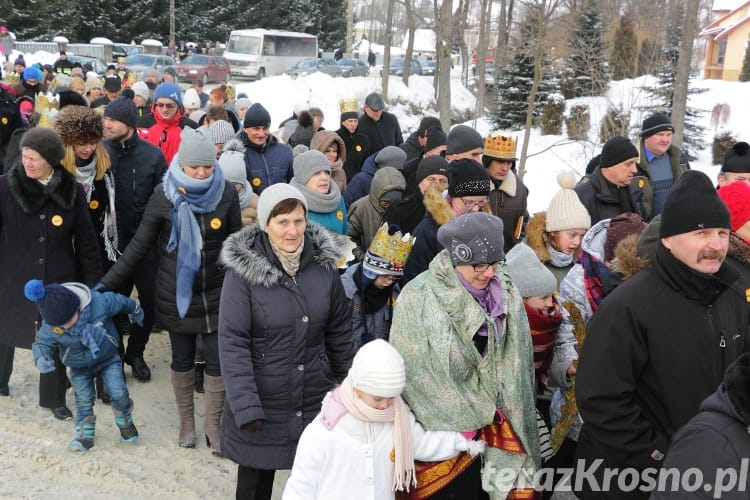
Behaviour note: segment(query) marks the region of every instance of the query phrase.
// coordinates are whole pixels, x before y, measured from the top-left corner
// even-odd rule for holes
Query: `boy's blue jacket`
[[[134,313],[139,304],[134,300],[114,292],[98,292],[90,290],[87,286],[81,283],[63,283],[67,287],[74,287],[73,291],[79,295],[83,308],[87,303],[90,308],[90,322],[95,324],[99,323],[108,332],[99,345],[100,350],[95,359],[89,349],[82,344],[80,337],[63,330],[54,328],[44,321],[37,333],[36,340],[32,345],[32,349],[35,361],[42,356],[52,358],[56,347],[59,351],[61,360],[66,366],[75,368],[94,367],[97,363],[110,358],[114,355],[118,355],[119,336],[112,316]]]

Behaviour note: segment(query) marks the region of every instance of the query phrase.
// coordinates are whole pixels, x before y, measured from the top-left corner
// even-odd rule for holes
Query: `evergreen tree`
[[[657,69],[660,50],[651,39],[644,39],[641,44],[637,59],[636,77],[648,74],[655,74]]]
[[[746,47],[741,70],[739,77],[739,81],[745,82],[746,81],[750,81],[750,43],[748,43]]]
[[[635,67],[637,52],[637,41],[634,29],[633,17],[632,10],[628,9],[626,13],[620,17],[619,23],[614,35],[611,57],[610,61],[612,70],[612,80],[618,80],[635,77]]]
[[[498,129],[517,129],[525,126],[530,91],[534,80],[534,64],[533,49],[538,31],[533,23],[538,22],[539,16],[535,9],[541,8],[541,4],[531,3],[524,18],[520,23],[518,35],[514,41],[513,55],[511,61],[503,67],[499,74],[496,69],[495,82],[498,90],[497,97],[497,106],[495,112],[491,114],[490,118]],[[550,73],[551,61],[546,55],[542,63],[543,75],[534,103],[534,115],[537,119],[542,116],[544,104],[551,93],[558,91],[558,80]]]
[[[607,47],[603,39],[603,24],[596,0],[588,0],[577,16],[574,28],[568,41],[568,47],[569,51],[568,64],[572,72],[573,81],[569,84],[573,90],[573,95],[577,97],[587,95],[598,95],[607,89],[609,78],[609,71],[605,57]]]

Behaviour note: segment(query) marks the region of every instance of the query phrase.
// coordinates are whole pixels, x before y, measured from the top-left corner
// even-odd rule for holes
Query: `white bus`
[[[231,73],[232,77],[256,79],[284,73],[301,59],[318,57],[318,45],[316,36],[304,33],[259,29],[243,29],[231,31],[224,55],[231,67]]]

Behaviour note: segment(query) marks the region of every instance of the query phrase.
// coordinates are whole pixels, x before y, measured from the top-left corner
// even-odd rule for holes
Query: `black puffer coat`
[[[264,469],[289,469],[292,465],[298,440],[305,426],[310,423],[319,411],[326,392],[345,377],[352,359],[351,309],[335,265],[341,253],[333,235],[316,223],[308,222],[299,270],[294,279],[284,272],[271,248],[267,234],[256,223],[245,227],[226,241],[221,258],[228,268],[221,296],[219,331],[219,350],[226,395],[226,401],[222,423],[222,449],[226,457],[243,466]],[[264,420],[263,430],[256,432],[243,430],[242,426],[256,420]]]
[[[213,212],[195,215],[203,237],[203,249],[201,253],[201,265],[195,276],[191,303],[184,319],[179,317],[176,301],[176,282],[177,252],[168,253],[166,249],[172,229],[170,214],[174,206],[166,196],[161,184],[157,186],[146,208],[139,229],[122,255],[102,279],[109,289],[120,289],[135,271],[137,263],[148,254],[150,249],[156,245],[159,253],[158,270],[156,280],[156,299],[155,318],[158,325],[171,333],[190,334],[208,334],[217,332],[220,293],[224,276],[224,267],[218,263],[222,244],[227,237],[242,227],[237,191],[227,181],[220,202]]]
[[[103,273],[98,241],[91,220],[83,189],[61,165],[55,168],[53,177],[47,186],[26,177],[23,165],[17,164],[8,174],[0,177],[0,260],[4,268],[0,275],[0,288],[2,295],[0,302],[0,344],[29,349],[35,337],[39,315],[36,305],[25,298],[23,290],[26,282],[34,277],[48,283],[74,281],[82,281],[89,285],[95,284]]]

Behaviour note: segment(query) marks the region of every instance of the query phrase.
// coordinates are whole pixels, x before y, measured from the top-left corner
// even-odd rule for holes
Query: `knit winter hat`
[[[723,385],[732,404],[745,425],[750,426],[750,353],[745,353],[738,357],[727,369],[725,373]]]
[[[644,231],[647,226],[646,222],[637,214],[633,213],[622,213],[610,219],[605,240],[604,249],[605,255],[605,262],[611,262],[615,255],[615,250],[620,241],[633,234],[639,235]]]
[[[561,188],[553,197],[549,204],[546,214],[546,221],[545,232],[550,232],[575,229],[589,229],[591,225],[591,218],[589,213],[574,190],[575,184],[575,176],[570,172],[564,172],[559,174],[557,180]]]
[[[190,109],[196,109],[200,108],[200,98],[196,90],[191,87],[186,90],[183,98],[183,107]]]
[[[368,249],[365,253],[362,265],[364,274],[374,280],[379,275],[389,275],[402,276],[406,262],[416,240],[408,233],[403,234],[398,225],[390,224],[384,222],[377,231]]]
[[[728,209],[717,193],[707,175],[697,170],[688,170],[679,177],[668,193],[664,202],[661,214],[662,218],[660,229],[660,237],[663,238],[705,228],[731,228],[731,221]]]
[[[148,87],[145,82],[141,81],[136,81],[131,87],[135,95],[139,96],[148,101],[150,92]]]
[[[326,156],[321,152],[317,150],[309,150],[295,156],[293,162],[294,179],[302,185],[306,185],[309,180],[316,174],[322,171],[331,172],[331,168]]]
[[[73,146],[81,144],[89,144],[99,142],[103,136],[103,121],[101,115],[91,108],[82,106],[66,106],[60,112],[55,123],[55,129],[59,135],[64,145],[69,145]]]
[[[90,75],[86,78],[85,83],[86,92],[87,94],[93,89],[98,88],[102,88],[103,85],[101,80],[98,76]]]
[[[474,196],[488,196],[490,191],[490,177],[485,168],[478,162],[472,159],[464,158],[450,162],[448,169],[448,194],[453,197]]]
[[[155,102],[160,98],[167,98],[173,100],[182,110],[182,93],[181,89],[177,84],[169,82],[165,82],[158,85],[157,86],[154,91],[153,100]]]
[[[39,127],[33,127],[23,134],[20,144],[21,149],[28,148],[33,150],[40,154],[53,168],[61,163],[65,153],[64,147],[60,138],[53,130]]]
[[[197,129],[186,127],[181,131],[181,140],[177,155],[180,167],[191,166],[204,166],[213,165],[216,160],[216,152],[213,140],[207,127],[202,126]]]
[[[501,219],[493,215],[482,212],[470,212],[454,219],[439,227],[437,235],[438,240],[448,252],[451,261],[454,266],[461,265],[484,264],[502,261],[505,257],[503,247],[504,243],[503,232],[503,223]]]
[[[447,137],[443,130],[437,127],[433,127],[427,131],[427,139],[425,147],[425,151],[430,151],[440,146],[446,145]]]
[[[146,74],[146,78],[150,77],[154,80],[158,82],[162,81],[162,76],[161,72],[155,69],[149,69]]]
[[[481,135],[474,129],[465,125],[457,125],[450,130],[447,136],[446,144],[447,144],[446,154],[457,154],[484,147],[484,141]]]
[[[355,355],[348,376],[354,388],[369,395],[384,398],[392,398],[400,395],[406,383],[405,365],[403,359],[396,349],[383,339],[375,339],[362,346]]]
[[[244,155],[246,149],[241,140],[234,138],[224,144],[222,153],[218,160],[219,165],[226,181],[233,183],[247,183],[247,176]],[[248,185],[248,190],[252,190]]]
[[[21,53],[14,61],[14,66],[17,65],[19,65],[25,67],[26,65],[26,63],[24,59],[22,54]]]
[[[46,285],[41,281],[37,279],[31,279],[25,285],[24,290],[24,294],[27,299],[36,303],[38,309],[44,321],[54,328],[65,324],[71,320],[80,309],[81,302],[79,296],[71,290],[60,284],[55,283]]]
[[[425,116],[420,122],[417,132],[418,136],[422,137],[426,136],[428,131],[433,128],[442,129],[442,124],[438,118],[433,116]]]
[[[218,120],[213,122],[209,127],[213,140],[214,144],[224,144],[235,137],[235,133],[234,129],[230,123],[224,120]]]
[[[418,184],[427,177],[431,175],[443,175],[447,178],[449,174],[449,165],[446,159],[441,156],[434,156],[430,157],[424,158],[419,163],[416,173],[416,182]]]
[[[114,119],[123,123],[130,128],[136,128],[138,115],[137,114],[137,108],[133,100],[120,95],[119,97],[109,102],[106,106],[103,113],[104,117],[108,117]]]
[[[512,281],[519,290],[523,298],[545,296],[554,292],[557,288],[557,282],[555,277],[552,273],[539,259],[535,252],[527,245],[523,243],[518,243],[509,250],[506,261]]]
[[[375,162],[379,169],[388,166],[392,167],[400,171],[403,170],[407,157],[406,153],[400,148],[396,146],[386,146],[375,155]]]
[[[654,113],[643,120],[641,130],[640,137],[644,139],[661,131],[669,131],[674,132],[674,128],[668,116],[662,113]]]
[[[731,230],[735,232],[750,220],[750,185],[744,182],[734,182],[723,186],[718,190],[718,194],[727,207],[729,211],[731,219]]]
[[[23,80],[29,80],[33,79],[38,80],[42,80],[43,76],[42,71],[36,66],[32,65],[24,70],[23,75]]]
[[[274,207],[280,202],[287,199],[295,199],[301,201],[307,213],[308,208],[306,200],[299,190],[288,184],[282,183],[278,183],[270,186],[263,190],[259,199],[257,209],[258,223],[261,229],[265,230],[269,216]]]
[[[254,103],[246,112],[243,123],[243,128],[247,128],[256,126],[265,127],[270,127],[271,121],[271,116],[264,106],[259,103]]]
[[[600,164],[601,156],[600,154],[595,156],[588,162],[588,163],[586,167],[585,174],[590,176]]]
[[[604,144],[600,157],[600,168],[607,168],[621,163],[632,158],[639,158],[639,152],[629,139],[621,136],[618,136],[611,139]]]
[[[247,97],[243,97],[236,100],[234,106],[235,110],[246,109],[247,109],[252,105],[252,101],[248,98]],[[186,92],[186,97],[187,95],[187,90]]]
[[[750,173],[750,144],[743,141],[735,144],[726,154],[722,165],[721,172],[742,173]]]
[[[90,105],[83,96],[77,92],[71,90],[67,90],[57,89],[58,96],[59,108],[61,110],[69,106],[82,106],[87,107]]]
[[[305,152],[310,150],[311,149],[307,146],[303,144],[299,144],[293,147],[292,149],[293,157],[295,158],[299,155]]]
[[[122,86],[122,82],[120,76],[116,75],[109,75],[104,78],[104,82],[103,87],[106,90],[110,92],[117,92],[121,90]]]

